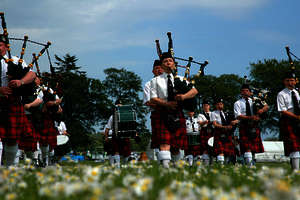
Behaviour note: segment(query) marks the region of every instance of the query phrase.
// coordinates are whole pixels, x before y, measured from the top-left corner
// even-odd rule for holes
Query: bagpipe
[[[256,115],[257,115],[257,111],[261,109],[268,104],[266,102],[268,95],[270,91],[268,89],[258,88],[251,86],[250,85],[251,94],[253,94],[249,97],[252,99],[253,105],[253,114]],[[267,113],[265,112],[258,116],[261,118],[264,119],[267,117]],[[249,82],[246,75],[245,77],[244,75],[244,80],[245,84],[249,84]]]
[[[9,38],[8,35],[7,27],[4,15],[3,11],[2,13],[1,11],[0,15],[2,22],[3,34],[5,38],[6,42],[8,48],[7,49],[8,58],[6,59],[2,57],[8,65],[7,70],[7,74],[9,81],[12,80],[19,80],[23,78],[33,67],[33,65],[39,58],[49,47],[51,45],[51,41],[46,44],[41,44],[45,47],[39,52],[38,56],[35,56],[30,64],[24,67],[23,68],[23,64],[24,60],[23,60],[27,44],[28,41],[35,43],[37,43],[36,42],[28,40],[28,35],[27,37],[25,34],[24,39],[13,38]],[[36,88],[34,82],[31,83],[22,85],[18,88],[14,88],[13,90],[13,94],[17,96],[30,96],[34,94]],[[22,48],[20,55],[17,65],[14,61],[11,54],[11,50],[9,41],[10,39],[15,40],[21,40],[23,41]]]
[[[200,65],[200,68],[196,76],[204,76],[204,69],[208,63],[208,60],[203,63],[197,62],[193,60],[193,57],[189,57],[188,59],[181,58],[179,57],[175,57],[175,55],[173,47],[173,41],[171,32],[167,32],[168,40],[168,51],[172,56],[175,62],[176,69],[172,72],[172,73],[174,77],[174,87],[175,95],[180,94],[184,94],[191,90],[194,86],[194,80],[192,80],[190,74],[190,70],[192,63],[199,65]],[[193,98],[184,100],[184,101],[179,103],[180,106],[185,110],[190,111],[194,111],[197,107],[197,101],[196,97]],[[162,54],[162,49],[161,51],[159,40],[155,40],[158,57],[161,58]],[[181,80],[178,75],[178,67],[186,69],[185,70],[184,76],[183,80]],[[176,60],[184,61],[188,62],[186,66],[179,65],[177,61]]]
[[[300,58],[299,58],[294,54],[291,52],[289,46],[287,46],[285,47],[286,51],[288,57],[291,70],[292,73],[295,74],[296,70],[294,62],[292,58],[292,55],[299,63],[300,59]],[[299,81],[297,77],[294,78],[296,78],[296,82],[298,83]]]

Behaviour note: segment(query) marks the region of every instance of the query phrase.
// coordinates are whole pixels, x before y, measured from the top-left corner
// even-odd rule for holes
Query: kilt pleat
[[[209,138],[213,137],[214,135],[214,131],[211,127],[209,132],[207,127],[202,127],[200,131],[200,144],[201,148],[200,146],[201,154],[205,153],[204,152],[204,151],[211,152],[212,148],[212,147],[208,145],[208,142]]]
[[[300,151],[300,129],[295,127],[295,125],[292,120],[286,117],[281,117],[279,122],[280,126],[280,133],[282,140],[283,138],[285,156],[289,156],[292,152]]]
[[[50,144],[48,145],[52,148],[55,148],[57,145],[57,135],[59,134],[57,129],[55,128],[54,121],[48,113],[43,113],[43,126],[40,132],[39,131],[38,139],[41,144]]]
[[[128,157],[131,153],[131,147],[130,138],[118,138],[113,136],[112,139],[112,154],[115,154],[117,151],[121,156]]]
[[[218,129],[216,128],[214,132],[214,141],[213,148],[215,156],[220,155],[218,154],[223,154],[226,156],[231,156],[235,155],[234,146],[232,138],[232,135],[229,130],[229,132],[224,130]],[[225,134],[225,138],[222,138],[221,135],[222,135]]]
[[[257,124],[251,125],[246,124],[248,123],[241,122],[239,128],[239,134],[240,148],[242,155],[250,149],[252,153],[260,153],[264,152],[264,149],[262,141],[260,134],[260,129],[259,129]],[[249,134],[249,130],[254,128],[255,130],[255,134],[256,135],[252,136]]]

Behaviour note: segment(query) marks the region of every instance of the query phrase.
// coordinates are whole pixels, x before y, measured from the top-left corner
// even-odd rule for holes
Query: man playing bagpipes
[[[224,109],[223,99],[220,98],[215,101],[215,105],[216,109],[217,110],[213,111],[212,118],[214,128],[215,126],[214,136],[214,140],[213,147],[215,156],[217,156],[217,162],[220,164],[224,164],[225,160],[227,164],[228,160],[229,162],[230,157],[235,156],[234,146],[233,141],[233,135],[234,127],[238,122],[237,120],[233,120],[229,118],[228,114],[223,111]]]
[[[201,126],[200,133],[200,154],[202,155],[202,159],[205,165],[209,165],[210,163],[210,161],[213,155],[213,151],[212,147],[208,145],[208,140],[213,137],[214,131],[214,129],[212,123],[212,113],[210,110],[210,105],[208,101],[206,100],[205,99],[202,103],[202,107],[203,111],[198,117],[199,121],[200,128]]]
[[[296,78],[294,72],[290,72],[285,75],[283,81],[285,88],[277,94],[277,106],[280,113],[280,137],[284,143],[284,148],[285,156],[289,156],[291,160],[291,166],[293,170],[299,170],[300,146],[300,125],[299,127],[300,121],[300,114],[299,99],[300,101],[299,92],[295,88],[296,83]]]
[[[19,59],[13,56],[10,58],[6,54],[9,49],[8,43],[8,38],[1,34],[0,37],[0,64],[1,76],[0,85],[1,83],[0,92],[1,111],[0,137],[4,143],[4,155],[7,166],[13,165],[18,148],[18,143],[23,136],[28,136],[32,135],[32,130],[29,123],[27,118],[24,112],[24,108],[21,102],[21,96],[17,95],[14,90],[19,87],[30,83],[34,81],[36,74],[32,71],[28,71],[20,80],[11,79],[11,81],[7,75],[10,65],[18,65]],[[24,61],[22,64],[23,68],[27,67]]]
[[[156,112],[154,108],[155,105],[150,103],[150,94],[151,84],[151,80],[145,84],[143,91],[144,91],[144,104],[150,107],[151,109],[151,113],[150,117],[151,121],[151,127],[152,131],[151,140],[151,144],[150,146],[152,150],[153,148],[156,153],[159,152],[159,145],[157,139],[157,132],[155,128],[155,123],[154,125],[155,120],[152,119],[155,118],[155,115],[159,115],[159,112]],[[153,68],[152,72],[154,76],[155,78],[163,73],[163,70],[161,66],[161,61],[159,60],[155,60],[153,64]]]
[[[186,114],[188,115],[186,118],[186,127],[188,138],[188,146],[185,152],[186,157],[189,164],[191,166],[193,165],[193,161],[197,159],[198,156],[199,158],[201,154],[200,145],[200,132],[199,117],[195,116],[194,117],[195,113],[190,111]]]
[[[25,113],[32,126],[31,126],[33,131],[33,135],[29,137],[23,137],[19,144],[19,149],[24,150],[26,156],[32,159],[33,159],[33,153],[38,150],[37,149],[38,136],[40,135],[42,120],[42,114],[43,94],[42,89],[38,86],[40,86],[40,78],[36,76],[35,81],[36,88],[35,89],[35,93],[29,96],[23,96],[22,101],[24,105]],[[36,165],[37,161],[38,160],[34,160],[34,161]]]
[[[254,103],[251,98],[252,94],[250,89],[249,84],[243,84],[241,88],[241,96],[243,97],[234,103],[234,113],[236,118],[240,120],[239,131],[240,149],[241,153],[244,157],[246,164],[250,166],[253,164],[252,159],[255,153],[260,153],[264,152],[264,150],[260,133],[259,122],[261,120],[260,115],[268,111],[268,104],[264,105],[261,109],[254,109]],[[258,110],[255,113],[254,110]]]
[[[171,159],[171,153],[177,157],[180,157],[179,149],[186,149],[187,145],[186,127],[185,120],[182,110],[183,109],[178,106],[178,102],[187,99],[193,98],[198,92],[194,87],[185,94],[175,94],[174,87],[174,77],[172,71],[176,69],[175,63],[173,58],[170,52],[166,52],[161,55],[162,66],[164,73],[152,79],[151,82],[150,102],[155,105],[155,112],[160,113],[152,117],[153,121],[154,127],[157,132],[157,139],[160,149],[159,155],[159,159],[162,163],[165,168],[169,168],[169,163]],[[179,78],[183,81],[183,76]]]

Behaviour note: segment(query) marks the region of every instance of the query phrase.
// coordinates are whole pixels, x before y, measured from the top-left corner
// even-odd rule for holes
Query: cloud
[[[280,32],[272,30],[265,30],[261,29],[259,30],[253,30],[248,33],[250,37],[254,38],[259,41],[262,41],[270,43],[277,43],[282,44],[286,43],[286,44],[291,42],[296,41],[296,40],[297,39],[292,36],[283,32]]]

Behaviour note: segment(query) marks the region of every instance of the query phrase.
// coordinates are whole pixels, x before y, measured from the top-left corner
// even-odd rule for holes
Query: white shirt
[[[234,103],[234,112],[235,118],[236,118],[241,115],[246,115],[246,100],[243,98],[240,99]],[[251,114],[253,114],[253,102],[251,98],[248,98],[248,99],[250,106]]]
[[[44,86],[42,86],[43,90],[46,90],[47,92],[48,88],[49,87]],[[51,89],[53,88],[49,88],[49,92],[52,94],[55,92]],[[58,95],[55,95],[55,99],[58,100],[59,99]]]
[[[151,80],[147,82],[146,83],[143,90],[144,94],[143,92],[144,96],[143,94],[144,99],[143,97],[143,102],[144,104],[149,101],[150,101],[150,92],[151,84]]]
[[[41,100],[43,100],[43,95],[44,97],[42,89],[40,87],[36,89],[36,91],[35,95],[37,95],[37,98]]]
[[[150,96],[150,100],[152,98],[159,98],[166,101],[168,97],[168,87],[167,89],[168,76],[167,78],[168,74],[166,73],[164,73],[156,77],[151,80]],[[174,87],[174,77],[172,73],[170,74],[170,78],[172,82],[172,83]],[[181,76],[177,76],[181,79],[179,80],[183,80],[183,77]]]
[[[219,124],[222,125],[222,121],[220,115],[220,111],[218,110],[216,110],[212,112],[212,114],[211,121],[215,121]],[[223,111],[221,111],[225,119],[226,119],[226,117]]]
[[[1,73],[1,82],[2,82],[1,86],[4,87],[8,86],[8,82],[9,82],[7,75],[7,64],[4,59],[1,59],[1,64],[2,68]],[[13,62],[14,64],[18,64],[19,58],[15,56],[12,56]],[[26,63],[24,62],[26,61],[23,61],[22,66],[23,68],[27,67]],[[7,55],[2,56],[6,59],[8,59]]]
[[[199,119],[198,121],[198,116],[197,118],[193,117],[192,116],[192,121],[190,117],[189,117],[187,118],[186,119],[186,127],[187,133],[191,133],[195,131],[196,132],[198,132],[200,129],[200,127],[198,123]],[[193,131],[193,127],[194,125],[194,129]]]
[[[64,132],[67,131],[65,123],[62,121],[59,123],[55,121],[55,125],[58,130],[59,134],[62,135],[63,135]]]
[[[113,121],[113,116],[111,115],[109,119],[107,125],[106,123],[105,130],[106,128],[109,129],[108,136],[110,139],[112,135]]]
[[[209,121],[208,120],[205,116],[204,114],[199,114],[198,119],[198,120],[200,123],[205,121]],[[210,120],[211,121],[212,121],[212,117],[213,113],[212,112],[208,112],[208,113]],[[205,124],[201,127],[207,127],[207,124]]]
[[[292,90],[288,90],[290,89],[286,88],[284,89],[278,93],[277,98],[277,107],[279,112],[284,111],[294,112],[293,104],[292,100],[292,96],[291,92],[294,91],[297,99],[299,103],[299,101],[300,99],[298,91],[294,89]]]

